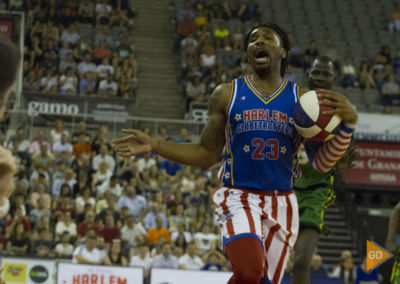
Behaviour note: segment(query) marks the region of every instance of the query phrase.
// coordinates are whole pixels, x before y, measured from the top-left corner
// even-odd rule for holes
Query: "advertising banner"
[[[351,184],[376,185],[389,186],[400,186],[400,144],[390,143],[355,142],[355,146],[359,148],[360,154],[359,159],[355,161],[355,167],[342,172],[342,181]]]
[[[227,283],[233,273],[229,272],[224,272],[204,271],[182,270],[178,270],[153,268],[151,271],[151,284],[205,284],[214,284]]]
[[[371,113],[358,113],[359,117],[354,135],[357,140],[380,141],[385,141],[400,142],[400,115],[369,114]]]
[[[57,274],[57,284],[143,284],[144,272],[142,268],[127,267],[107,266],[88,265],[65,263],[59,263]]]
[[[28,258],[23,258],[3,257],[1,264],[4,269],[3,274],[3,278],[7,284],[21,283],[34,284],[40,283],[41,284],[54,284],[54,277],[56,268],[54,260],[48,260]]]
[[[34,125],[43,126],[53,125],[55,119],[61,119],[66,122],[74,120],[79,121],[83,120],[85,115],[89,115],[94,116],[88,119],[89,123],[106,124],[110,124],[117,121],[121,127],[125,124],[127,128],[130,125],[126,117],[135,115],[135,100],[115,98],[102,98],[77,96],[55,95],[48,95],[36,93],[23,93],[22,108],[28,111],[28,115],[33,121]]]

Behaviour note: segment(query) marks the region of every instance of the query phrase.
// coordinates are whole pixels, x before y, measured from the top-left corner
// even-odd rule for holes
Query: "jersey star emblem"
[[[247,145],[246,144],[243,148],[243,150],[246,152],[244,153],[248,153],[250,151],[250,147]]]
[[[230,164],[231,164],[231,159],[227,159],[227,163]]]
[[[235,116],[235,120],[238,121],[239,121],[243,118],[241,118],[241,114],[236,114]]]
[[[228,172],[226,173],[225,174],[225,178],[228,179],[230,178],[230,173]]]
[[[289,119],[289,123],[294,124],[294,120],[291,116]]]
[[[284,154],[285,154],[287,150],[285,146],[281,146],[283,147],[280,147],[280,152]]]

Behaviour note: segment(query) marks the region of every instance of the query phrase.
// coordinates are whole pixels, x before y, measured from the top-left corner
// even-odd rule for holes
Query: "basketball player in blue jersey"
[[[324,214],[327,208],[335,202],[335,194],[332,187],[334,170],[335,167],[327,172],[321,173],[315,170],[312,165],[308,162],[306,157],[304,157],[304,162],[300,161],[302,174],[300,179],[296,181],[294,188],[297,198],[299,206],[300,222],[299,234],[294,247],[295,253],[295,258],[292,279],[292,283],[297,284],[306,284],[310,283],[310,272],[311,260],[317,246],[321,233],[328,235],[329,230],[324,223]],[[309,88],[313,90],[320,89],[331,89],[335,78],[335,70],[334,63],[328,56],[319,56],[314,60],[308,73],[308,78]],[[352,148],[338,161],[337,166],[341,169],[346,169],[351,167],[354,160],[358,157],[358,153],[356,149]]]
[[[213,199],[217,206],[217,212],[220,222],[224,251],[233,268],[233,275],[228,284],[239,284],[280,283],[291,250],[297,237],[299,222],[297,200],[292,188],[298,173],[297,153],[303,140],[297,133],[293,125],[293,108],[298,99],[306,90],[289,81],[283,79],[290,47],[287,34],[276,24],[268,23],[253,28],[246,37],[245,46],[252,71],[251,75],[233,80],[231,84],[222,84],[216,88],[209,102],[209,120],[202,132],[199,143],[178,144],[157,139],[137,130],[122,130],[130,136],[113,140],[113,147],[121,157],[140,155],[153,151],[166,158],[180,163],[205,168],[210,167],[219,160],[222,150],[225,149],[219,175],[225,186],[214,192]],[[319,95],[324,98],[323,104],[337,108],[327,113],[337,113],[345,122],[340,132],[333,139],[318,145],[305,145],[310,160],[319,171],[328,171],[347,149],[357,118],[357,113],[345,96],[329,91],[322,91]]]

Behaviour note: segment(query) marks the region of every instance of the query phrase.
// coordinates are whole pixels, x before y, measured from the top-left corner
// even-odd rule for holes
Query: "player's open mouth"
[[[269,56],[268,52],[266,50],[262,49],[258,49],[257,51],[256,49],[255,56],[255,62],[258,63],[267,63]]]

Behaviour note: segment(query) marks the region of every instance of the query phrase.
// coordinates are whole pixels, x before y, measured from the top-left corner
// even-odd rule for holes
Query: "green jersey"
[[[301,174],[301,178],[296,181],[294,187],[297,188],[304,189],[309,188],[315,185],[321,185],[321,187],[331,187],[331,186],[333,182],[333,176],[334,168],[329,171],[325,173],[321,173],[315,170],[309,161],[308,163],[301,165],[300,164]]]

